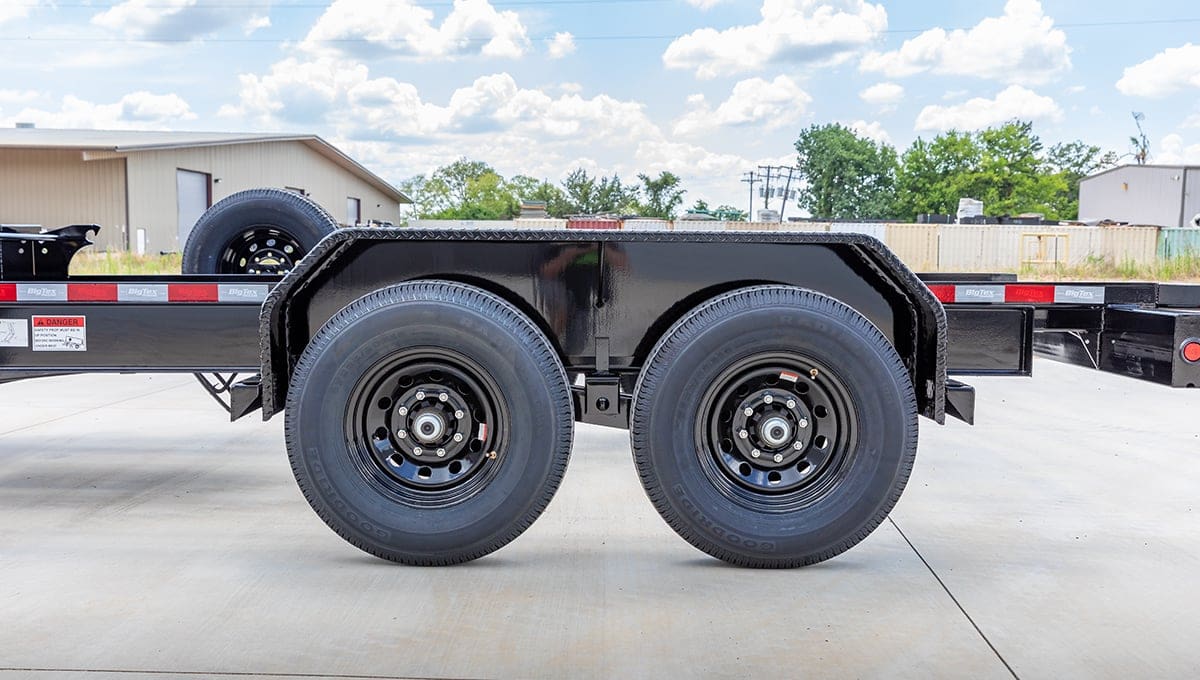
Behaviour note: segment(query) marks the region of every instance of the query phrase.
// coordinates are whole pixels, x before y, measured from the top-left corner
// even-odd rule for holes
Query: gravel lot
[[[293,482],[282,444],[282,421],[229,423],[189,376],[81,376],[29,381],[0,388],[0,676],[112,678],[204,674],[457,678],[750,676],[769,677],[1197,677],[1200,669],[1200,390],[1181,391],[1039,360],[1034,379],[978,379],[978,426],[922,424],[922,442],[913,478],[893,517],[855,550],[822,565],[793,571],[754,571],[729,567],[690,548],[660,520],[640,490],[623,431],[580,425],[568,478],[546,514],[522,537],[498,553],[466,566],[438,569],[405,568],[376,560],[343,543],[313,515]]]

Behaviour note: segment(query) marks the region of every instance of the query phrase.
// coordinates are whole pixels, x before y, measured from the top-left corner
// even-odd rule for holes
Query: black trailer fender
[[[260,315],[263,412],[265,420],[282,411],[296,362],[311,338],[340,309],[372,291],[401,282],[422,279],[448,279],[472,284],[507,299],[543,329],[569,371],[635,378],[648,351],[667,328],[702,301],[737,288],[762,284],[781,284],[810,289],[840,300],[869,318],[894,345],[909,371],[921,414],[941,423],[946,415],[947,320],[944,308],[923,282],[877,239],[861,234],[774,232],[689,232],[372,229],[348,227],[325,237],[268,295]]]

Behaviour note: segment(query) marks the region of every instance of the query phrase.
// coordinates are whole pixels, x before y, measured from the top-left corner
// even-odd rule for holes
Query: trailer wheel
[[[738,565],[754,567],[794,567],[826,560],[857,544],[885,519],[906,485],[914,460],[917,441],[916,402],[910,380],[898,353],[874,325],[848,306],[818,293],[786,286],[764,286],[734,291],[703,304],[670,329],[652,351],[636,388],[631,423],[632,448],[643,487],[656,509],[680,536],[709,555]]]
[[[573,411],[565,370],[545,335],[513,305],[481,289],[449,282],[414,282],[383,289],[355,301],[333,317],[313,338],[296,365],[286,408],[286,439],[292,470],[306,498],[323,521],[350,543],[377,557],[413,565],[446,565],[473,560],[500,548],[521,534],[542,512],[558,488],[568,462],[573,434]]]
[[[318,204],[306,197],[290,191],[269,188],[243,191],[221,200],[202,215],[190,233],[183,252],[182,271],[186,274],[254,274],[275,275],[287,273],[319,241],[338,227],[337,222]]]

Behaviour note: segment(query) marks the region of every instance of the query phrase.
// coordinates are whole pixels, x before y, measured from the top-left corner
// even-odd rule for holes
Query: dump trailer
[[[349,543],[380,558],[413,565],[446,565],[480,558],[512,541],[540,515],[557,489],[567,466],[576,422],[628,429],[637,473],[654,508],[683,539],[716,558],[747,567],[795,567],[829,559],[858,543],[885,519],[905,488],[917,449],[918,415],[942,424],[947,416],[974,422],[974,392],[963,376],[1029,376],[1034,353],[1175,387],[1200,386],[1200,286],[1141,283],[1024,283],[1005,275],[916,275],[874,238],[857,234],[352,228],[330,231],[312,246],[285,252],[278,237],[288,230],[262,210],[205,256],[236,271],[165,276],[69,276],[68,264],[97,226],[74,226],[44,233],[0,229],[0,382],[73,373],[193,373],[235,420],[259,410],[265,420],[283,413],[287,453],[299,487],[319,517]],[[261,192],[251,198],[259,206],[299,199]]]

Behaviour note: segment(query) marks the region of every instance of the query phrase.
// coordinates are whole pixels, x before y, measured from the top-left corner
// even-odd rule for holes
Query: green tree
[[[913,219],[919,213],[952,214],[956,212],[959,199],[963,197],[976,197],[982,190],[980,168],[982,157],[982,150],[975,135],[951,130],[936,137],[930,142],[918,138],[902,156],[897,176],[897,198],[894,215],[901,219]]]
[[[1028,121],[1013,121],[974,133],[948,131],[928,141],[918,138],[902,156],[897,181],[896,216],[910,220],[920,213],[955,214],[960,197],[981,199],[987,215],[1008,215],[1030,212],[1042,213],[1051,219],[1074,219],[1078,214],[1078,180],[1099,168],[1116,162],[1115,154],[1102,154],[1098,147],[1090,147],[1080,142],[1055,145],[1048,152]]]
[[[656,179],[644,174],[637,175],[642,183],[642,192],[645,198],[644,202],[640,202],[638,211],[642,216],[669,220],[674,219],[677,210],[683,202],[683,196],[687,191],[678,187],[681,182],[679,177],[664,170]]]
[[[416,175],[400,183],[399,188],[412,202],[410,210],[412,218],[426,218],[434,211],[433,204],[434,199],[431,193],[427,188],[428,178],[424,175]]]
[[[422,176],[414,177],[402,184],[402,189],[414,200],[414,217],[436,219],[466,219],[481,220],[512,219],[519,211],[519,205],[505,179],[486,163],[461,158],[447,165],[439,168],[428,178]]]
[[[897,160],[895,150],[890,146],[861,137],[847,127],[836,124],[814,125],[801,132],[795,144],[800,179],[805,182],[799,192],[798,204],[814,216],[824,218],[885,218],[891,216],[895,199]]]
[[[518,201],[545,201],[547,214],[553,217],[563,217],[566,213],[566,200],[563,190],[546,180],[541,180],[525,175],[517,175],[509,180],[510,191]]]
[[[1041,213],[1052,219],[1058,219],[1054,198],[1066,189],[1065,179],[1055,174],[1046,172],[1042,158],[1043,146],[1038,136],[1033,133],[1032,124],[1024,121],[1013,121],[978,133],[982,154],[980,168],[984,185],[981,194],[974,197],[984,201],[986,215],[1008,215],[1030,212]]]
[[[1114,151],[1103,152],[1100,147],[1089,145],[1079,140],[1056,144],[1050,148],[1046,158],[1046,163],[1051,171],[1058,173],[1065,182],[1067,188],[1056,197],[1055,206],[1060,219],[1077,219],[1079,207],[1079,186],[1082,179],[1098,171],[1117,166],[1118,156]]]
[[[623,185],[618,175],[596,179],[591,176],[583,168],[578,168],[569,174],[562,184],[564,196],[563,216],[571,214],[599,214],[632,212],[636,210],[637,187]]]

